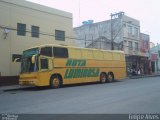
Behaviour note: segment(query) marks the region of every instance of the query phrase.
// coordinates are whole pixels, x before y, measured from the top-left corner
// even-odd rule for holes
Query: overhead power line
[[[94,39],[89,39],[83,38],[85,39],[81,38],[77,38],[73,37],[65,36],[65,38],[79,41],[84,41],[84,42],[88,41],[95,42],[101,42],[106,43],[104,42],[108,43],[109,42],[104,40],[96,41],[92,40]],[[9,30],[20,31],[16,29],[18,28],[16,28],[8,26],[0,25],[0,29],[7,29]],[[38,34],[52,37],[55,37],[55,34],[51,33],[43,32],[39,32]],[[123,44],[123,46],[129,48],[133,50],[135,50],[136,47],[133,47],[127,46]],[[22,31],[28,33],[34,33],[30,30],[24,30],[26,31]],[[90,43],[93,44],[95,43]]]

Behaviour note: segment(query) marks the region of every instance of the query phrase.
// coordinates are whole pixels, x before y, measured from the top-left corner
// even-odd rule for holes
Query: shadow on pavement
[[[37,91],[49,89],[48,87],[19,87],[21,88],[8,89],[2,91],[7,92],[11,92],[24,91]]]
[[[2,91],[5,92],[11,92],[26,91],[36,91],[47,90],[52,89],[48,86],[42,87],[20,87],[22,86],[15,88],[9,88]],[[67,85],[63,85],[62,88],[74,87],[81,86],[91,85],[102,84],[98,82],[93,82],[91,83],[83,83],[75,84]],[[111,83],[120,82],[122,81],[115,80]],[[108,83],[104,83],[107,84],[112,84],[110,83],[106,82]]]

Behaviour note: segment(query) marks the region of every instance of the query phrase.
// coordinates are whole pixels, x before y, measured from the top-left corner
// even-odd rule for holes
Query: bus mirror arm
[[[15,58],[13,62],[15,63],[19,60],[21,59],[19,58]]]

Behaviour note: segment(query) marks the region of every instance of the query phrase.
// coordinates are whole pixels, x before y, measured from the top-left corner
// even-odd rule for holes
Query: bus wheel
[[[61,87],[61,81],[62,81],[60,77],[58,76],[52,76],[50,82],[50,87],[56,89]]]
[[[105,83],[107,78],[107,77],[106,73],[101,73],[100,77],[100,81],[101,83]]]
[[[114,77],[113,73],[108,73],[108,77],[107,82],[113,82],[114,81]]]

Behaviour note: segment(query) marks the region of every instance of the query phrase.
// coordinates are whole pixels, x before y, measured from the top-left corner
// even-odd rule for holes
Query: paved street
[[[38,90],[34,88],[20,89],[8,90],[4,91],[0,91],[0,113],[7,113],[5,112],[14,113],[160,113],[160,77],[148,77],[150,78],[131,79],[127,79],[120,82],[109,83],[103,84],[97,84],[78,86],[66,87],[59,89],[48,89]]]

